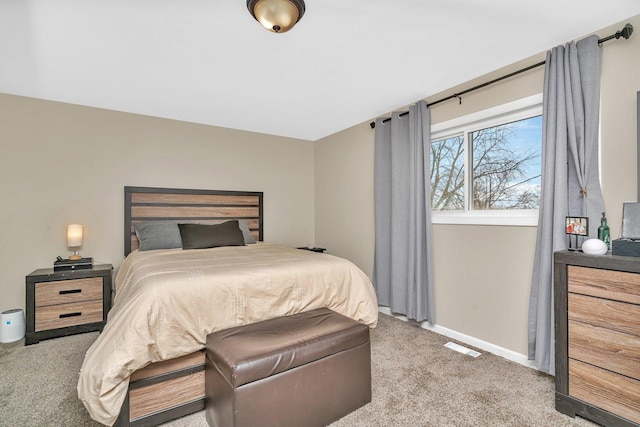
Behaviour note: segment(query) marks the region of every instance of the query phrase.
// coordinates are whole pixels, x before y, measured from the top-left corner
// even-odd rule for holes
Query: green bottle
[[[608,251],[610,248],[610,229],[608,225],[607,224],[607,220],[604,212],[603,211],[601,220],[601,224],[598,228],[598,239],[602,240],[607,246]]]

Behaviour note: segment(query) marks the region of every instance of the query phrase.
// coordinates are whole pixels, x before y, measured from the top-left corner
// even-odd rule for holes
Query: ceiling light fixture
[[[303,0],[247,0],[247,7],[252,16],[268,30],[277,33],[283,33],[289,31],[302,17],[305,11],[305,4]]]

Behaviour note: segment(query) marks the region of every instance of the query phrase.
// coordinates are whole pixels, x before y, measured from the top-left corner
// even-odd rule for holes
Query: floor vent
[[[482,354],[478,352],[452,342],[447,342],[444,346],[460,353],[474,357],[478,357]]]

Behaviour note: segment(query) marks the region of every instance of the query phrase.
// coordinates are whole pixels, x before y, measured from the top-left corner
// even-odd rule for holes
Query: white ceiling
[[[287,34],[273,34],[263,29],[250,15],[243,0],[0,0],[0,92],[314,141],[512,63],[640,13],[640,0],[540,0],[527,2],[507,0],[308,0],[304,18]]]

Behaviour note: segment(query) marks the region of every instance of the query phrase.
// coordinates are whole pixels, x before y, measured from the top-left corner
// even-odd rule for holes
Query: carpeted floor
[[[486,352],[477,358],[458,353],[443,346],[449,339],[385,315],[381,314],[379,326],[372,331],[372,361],[373,399],[371,403],[334,423],[333,427],[369,426],[595,426],[584,419],[567,417],[555,411],[553,378]],[[77,375],[86,350],[97,337],[97,332],[43,341],[25,348],[23,340],[9,344],[0,344],[0,426],[99,426],[89,418],[76,394]],[[207,427],[203,411],[166,424],[172,427]]]

